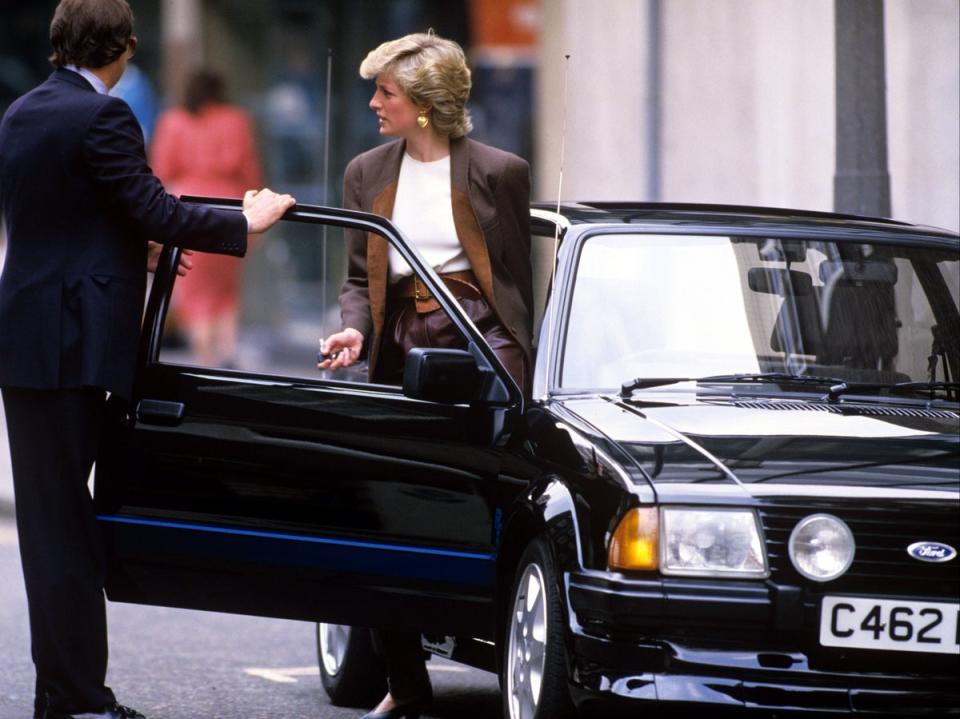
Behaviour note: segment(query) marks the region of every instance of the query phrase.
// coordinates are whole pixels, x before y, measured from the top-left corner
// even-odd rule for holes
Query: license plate
[[[822,603],[820,619],[820,644],[826,646],[896,651],[960,654],[960,604],[860,598],[854,597],[826,596]]]

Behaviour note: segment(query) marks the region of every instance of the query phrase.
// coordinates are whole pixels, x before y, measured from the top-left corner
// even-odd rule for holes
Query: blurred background
[[[329,204],[338,204],[343,167],[351,156],[379,142],[376,123],[367,106],[372,87],[356,71],[365,54],[382,41],[430,27],[466,47],[475,76],[471,105],[478,139],[514,151],[532,161],[536,199],[556,199],[566,72],[568,100],[564,199],[657,200],[770,205],[831,210],[835,143],[834,0],[312,0],[131,0],[140,42],[135,64],[154,94],[154,108],[145,110],[148,134],[158,110],[180,102],[187,73],[202,64],[225,75],[230,98],[254,115],[266,181],[308,203],[323,200],[323,153],[327,59],[332,52]],[[893,217],[957,230],[960,224],[960,4],[955,0],[887,0],[883,3],[886,58],[886,103]],[[56,0],[4,0],[0,5],[0,109],[48,75],[48,26]]]
[[[116,90],[132,105],[151,144],[159,113],[182,102],[188,76],[199,67],[211,68],[225,78],[227,98],[251,117],[263,181],[305,203],[340,205],[343,168],[352,156],[380,142],[374,115],[367,107],[373,84],[359,78],[357,68],[368,51],[383,41],[429,28],[464,45],[473,71],[472,111],[477,139],[517,153],[532,162],[535,199],[557,200],[562,145],[566,146],[561,197],[566,200],[645,200],[750,204],[833,211],[838,129],[838,47],[844,47],[834,0],[131,0],[140,41],[133,67]],[[891,217],[956,230],[960,227],[960,7],[958,0],[884,0],[874,24],[879,28],[883,55],[880,103],[872,111],[883,113]],[[242,324],[267,320],[287,327],[322,300],[322,331],[336,328],[336,294],[342,274],[342,248],[284,229],[253,250],[244,265]],[[0,4],[0,110],[50,74],[48,25],[57,0],[3,0]],[[856,136],[859,117],[846,117],[848,136]],[[310,320],[307,335],[317,336],[317,322]],[[323,162],[329,140],[329,166]]]

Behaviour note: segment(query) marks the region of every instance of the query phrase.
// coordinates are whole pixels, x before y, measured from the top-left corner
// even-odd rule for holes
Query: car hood
[[[838,405],[794,399],[713,397],[705,400],[675,395],[653,401],[624,400],[614,396],[571,399],[564,402],[565,408],[575,414],[596,437],[622,450],[652,483],[661,501],[701,501],[705,493],[742,501],[745,495],[757,498],[768,496],[843,496],[847,497],[960,500],[960,415],[949,409],[930,409],[920,404],[845,403]]]

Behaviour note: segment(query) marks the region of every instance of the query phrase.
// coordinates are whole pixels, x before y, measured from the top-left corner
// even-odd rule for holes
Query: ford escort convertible
[[[112,398],[108,435],[96,467],[95,498],[110,557],[108,595],[111,600],[316,621],[322,680],[334,704],[369,703],[383,688],[383,670],[370,650],[368,627],[385,626],[421,631],[425,651],[500,673],[504,719],[639,715],[671,708],[708,717],[724,711],[929,716],[960,715],[960,311],[960,240],[955,233],[886,220],[773,209],[696,205],[585,203],[532,207],[530,249],[536,300],[536,368],[532,397],[524,397],[442,282],[389,220],[359,212],[299,204],[247,260],[248,287],[235,358],[204,363],[176,339],[178,250],[166,249],[146,307],[134,398]],[[379,234],[398,250],[460,331],[463,349],[415,349],[408,354],[402,386],[371,384],[363,371],[327,374],[316,369],[317,339],[339,327],[336,300],[345,267],[344,229]],[[193,199],[240,211],[238,201]]]

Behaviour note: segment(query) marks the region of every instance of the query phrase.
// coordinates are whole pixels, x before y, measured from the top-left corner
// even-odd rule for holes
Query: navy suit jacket
[[[14,102],[0,121],[0,207],[5,218],[8,243],[5,264],[0,282],[0,386],[45,389],[95,387],[130,397],[145,289],[147,239],[204,251],[242,256],[246,250],[247,223],[241,213],[185,204],[168,194],[147,166],[141,129],[128,105],[121,99],[98,94],[80,74],[58,68],[47,81]]]

